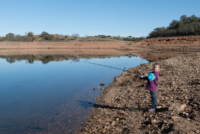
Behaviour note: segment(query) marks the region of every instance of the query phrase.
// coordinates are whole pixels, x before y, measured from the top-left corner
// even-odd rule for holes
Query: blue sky
[[[168,26],[170,22],[174,19],[179,20],[180,16],[183,15],[191,16],[192,15],[200,16],[200,8],[199,10],[200,0],[194,0],[190,1],[188,0],[0,0],[0,36],[4,36],[10,32],[17,34],[23,35],[27,32],[31,31],[35,34],[41,34],[42,31],[45,31],[51,34],[55,34],[72,35],[73,33],[77,33],[81,36],[90,36],[102,34],[114,36],[129,36],[129,35],[138,37],[141,36],[147,36],[151,31],[157,27]]]

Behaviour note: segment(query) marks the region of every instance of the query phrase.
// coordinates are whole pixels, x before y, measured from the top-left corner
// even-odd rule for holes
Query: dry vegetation
[[[34,35],[33,32],[29,32],[24,36],[16,35],[13,33],[9,33],[4,37],[0,37],[0,41],[12,41],[29,42],[34,42],[32,41],[41,42],[60,42],[67,42],[76,41],[80,42],[91,41],[109,41],[118,40],[129,41],[136,42],[145,39],[144,37],[133,37],[131,36],[125,37],[105,35],[90,36],[80,37],[79,34],[72,34],[71,36],[67,35],[54,34],[50,34],[44,31],[39,35]]]

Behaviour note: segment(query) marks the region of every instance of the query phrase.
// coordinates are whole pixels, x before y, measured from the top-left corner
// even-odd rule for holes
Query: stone
[[[112,121],[111,125],[114,126],[116,124],[115,121]]]
[[[153,125],[157,123],[155,119],[154,119],[152,120],[151,121],[152,126]]]
[[[172,116],[172,119],[175,121],[177,121],[179,117],[177,116]]]
[[[160,107],[162,106],[157,106],[158,109],[162,108]]]
[[[181,112],[185,109],[186,105],[187,104],[183,104],[177,107],[177,111],[180,113]]]
[[[173,107],[171,106],[167,108],[169,109],[167,110],[172,111],[173,109]]]

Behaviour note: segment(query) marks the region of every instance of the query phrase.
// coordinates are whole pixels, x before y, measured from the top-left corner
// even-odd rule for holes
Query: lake
[[[84,58],[45,62],[38,61],[22,60],[18,60],[6,58],[0,58],[0,82],[1,80],[0,89],[0,133],[7,134],[24,134],[31,133],[29,134],[42,133],[58,133],[60,134],[73,133],[83,125],[96,99],[104,88],[111,84],[115,76],[119,76],[123,71],[121,70],[98,65],[98,64],[115,67],[122,69],[128,69],[144,63],[148,63],[148,61],[139,57],[133,56],[117,56],[119,57],[99,58]],[[99,85],[102,83],[106,84],[103,86]],[[94,63],[96,64],[89,64]]]

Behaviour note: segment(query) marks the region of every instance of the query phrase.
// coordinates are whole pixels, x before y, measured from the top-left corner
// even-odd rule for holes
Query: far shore
[[[127,42],[119,41],[105,41],[97,42],[99,41],[89,42],[79,42],[73,41],[75,42],[0,42],[0,49],[98,49],[102,48],[109,49],[119,48],[125,46],[129,46],[125,43]]]
[[[151,61],[155,61],[170,58],[177,56],[181,56],[187,54],[191,54],[200,51],[200,45],[196,44],[176,44],[172,45],[154,44],[146,45],[138,43],[143,43],[142,41],[137,43],[129,42],[131,44],[127,44],[127,42],[121,41],[112,41],[106,42],[99,41],[95,42],[0,42],[0,57],[5,57],[9,58],[10,57],[18,59],[21,59],[22,56],[25,60],[27,55],[29,60],[39,60],[43,61],[47,56],[52,58],[47,60],[55,61],[68,59],[87,58],[107,57],[116,56],[129,56],[127,55],[138,56],[145,59]],[[34,59],[30,59],[30,56],[34,56]]]

